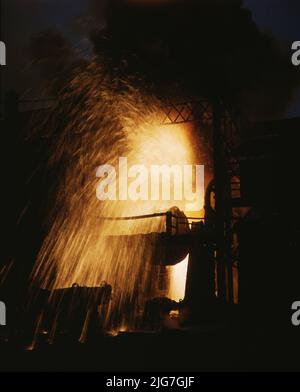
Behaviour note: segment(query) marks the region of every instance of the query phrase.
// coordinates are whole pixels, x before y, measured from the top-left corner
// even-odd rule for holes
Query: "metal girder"
[[[161,125],[168,125],[181,124],[189,122],[197,122],[204,126],[213,126],[213,104],[208,100],[199,100],[173,103],[168,103],[162,108],[163,116],[161,120]],[[222,105],[221,123],[222,137],[228,151],[230,152],[237,145],[238,139],[237,125],[233,117],[233,109],[228,105]]]
[[[170,103],[163,107],[164,116],[162,120],[162,125],[178,124],[187,122],[200,121],[204,124],[210,124],[212,121],[212,106],[210,102],[205,100],[200,100],[198,101],[194,101],[178,103]]]

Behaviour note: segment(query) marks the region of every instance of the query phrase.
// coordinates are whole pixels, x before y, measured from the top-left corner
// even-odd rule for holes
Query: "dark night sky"
[[[264,30],[270,31],[278,40],[282,41],[284,45],[290,47],[292,42],[300,39],[300,25],[299,21],[300,17],[300,0],[244,0],[244,5],[252,11],[253,18],[259,27]],[[300,90],[291,104],[286,116],[291,117],[300,116]]]
[[[252,11],[253,17],[257,24],[263,29],[271,31],[278,39],[288,42],[296,40],[300,35],[300,26],[299,22],[300,12],[300,2],[297,0],[244,0],[244,5]]]
[[[31,88],[28,81],[24,82],[26,70],[29,65],[26,54],[26,47],[32,35],[46,28],[51,27],[62,32],[65,37],[70,41],[75,49],[86,57],[90,55],[90,47],[87,37],[89,29],[96,23],[96,18],[93,12],[93,0],[2,0],[2,39],[6,41],[8,54],[8,66],[4,73],[4,77],[6,88],[24,86],[22,93],[23,97],[28,97],[39,94]],[[293,41],[300,40],[300,0],[244,0],[244,6],[251,10],[255,21],[260,28],[270,32],[285,45],[289,47]],[[300,114],[300,91],[298,95],[290,106],[287,116],[292,117]],[[98,13],[97,24],[102,23]]]

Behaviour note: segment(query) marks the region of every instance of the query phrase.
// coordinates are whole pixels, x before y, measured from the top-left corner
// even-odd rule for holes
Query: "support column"
[[[222,107],[219,99],[215,97],[213,104],[213,153],[215,188],[215,200],[216,222],[216,250],[217,272],[218,298],[222,301],[226,302],[226,272],[225,265],[226,267],[225,256],[226,251],[225,234],[225,179],[224,170],[226,170],[224,151],[224,144],[222,138],[221,120],[222,118]]]

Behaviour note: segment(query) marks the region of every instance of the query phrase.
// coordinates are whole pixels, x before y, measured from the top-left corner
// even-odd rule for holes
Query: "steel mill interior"
[[[297,297],[299,282],[299,195],[295,157],[299,156],[296,138],[300,125],[300,118],[285,118],[284,110],[300,77],[294,67],[283,60],[284,54],[268,35],[260,31],[241,1],[180,1],[111,1],[107,6],[105,23],[98,20],[88,37],[91,55],[80,56],[57,31],[47,30],[33,36],[27,52],[42,79],[43,94],[29,99],[12,90],[5,92],[1,117],[2,142],[3,229],[0,269],[0,298],[6,305],[8,323],[0,331],[0,353],[5,353],[7,359],[3,365],[7,370],[202,371],[291,370],[297,365],[287,353],[298,331],[290,325],[290,306]],[[168,197],[161,197],[169,167],[184,168]],[[190,193],[196,195],[195,201],[182,199],[183,180],[190,180]],[[133,191],[134,165],[140,165],[144,177]],[[163,167],[159,177],[152,179],[155,167]],[[109,191],[114,199],[101,199]],[[109,165],[110,175],[100,165]],[[95,15],[105,12],[96,7]],[[272,70],[266,65],[271,57]]]

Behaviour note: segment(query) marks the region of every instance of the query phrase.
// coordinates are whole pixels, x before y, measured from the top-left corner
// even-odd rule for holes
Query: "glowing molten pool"
[[[186,281],[188,265],[189,255],[182,261],[182,262],[174,266],[170,267],[171,272],[170,285],[168,296],[169,298],[178,302],[178,301],[183,300],[185,295]]]

